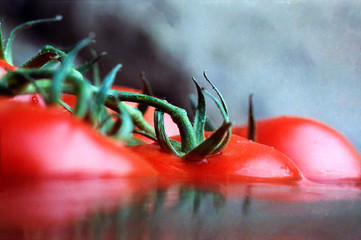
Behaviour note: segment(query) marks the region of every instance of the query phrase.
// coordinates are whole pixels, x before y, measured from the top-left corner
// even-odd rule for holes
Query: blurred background
[[[14,44],[14,59],[16,64],[21,64],[37,53],[42,46],[49,44],[59,48],[68,48],[91,33],[96,33],[96,43],[90,47],[100,52],[104,51],[108,53],[100,62],[102,76],[107,73],[118,63],[122,63],[124,67],[117,77],[117,84],[140,88],[139,72],[144,71],[156,95],[165,98],[172,103],[187,109],[192,114],[188,95],[196,92],[191,78],[195,77],[204,87],[211,89],[203,80],[202,72],[206,70],[208,76],[224,95],[230,110],[231,119],[237,124],[246,123],[248,94],[253,93],[256,118],[263,118],[286,114],[315,118],[332,126],[341,132],[361,151],[361,15],[361,2],[354,0],[332,0],[324,1],[290,0],[206,1],[176,1],[168,0],[138,1],[76,0],[72,1],[56,0],[40,0],[36,1],[16,0],[11,1],[1,0],[0,15],[4,35],[7,36],[11,29],[24,21],[54,16],[59,14],[64,16],[61,22],[39,25],[18,35]],[[209,101],[209,114],[214,121],[221,121],[216,106]],[[80,61],[87,61],[90,57],[89,49],[81,52]]]

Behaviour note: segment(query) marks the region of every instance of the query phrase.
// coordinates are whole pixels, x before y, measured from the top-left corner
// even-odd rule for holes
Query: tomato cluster
[[[33,61],[41,61],[41,64],[28,64],[28,68],[11,66],[4,58],[0,60],[1,89],[4,93],[0,101],[0,143],[1,177],[8,177],[72,178],[97,177],[104,178],[130,176],[151,176],[160,175],[169,179],[181,177],[189,179],[238,179],[246,181],[283,182],[296,182],[307,179],[313,181],[361,180],[361,164],[360,155],[344,136],[325,124],[309,119],[287,116],[257,121],[255,141],[246,139],[249,126],[236,126],[231,129],[226,105],[217,89],[221,102],[212,97],[218,106],[224,119],[224,124],[218,129],[212,132],[205,132],[204,128],[206,119],[204,91],[194,79],[198,93],[198,102],[194,122],[189,122],[184,110],[177,108],[164,100],[143,94],[138,89],[114,86],[115,70],[106,77],[102,86],[93,85],[84,80],[82,73],[73,67],[70,62],[76,51],[67,53],[52,49],[51,58],[48,49]],[[117,140],[106,134],[118,131],[128,124],[128,119],[132,120],[131,136],[144,143],[129,147],[125,139]],[[138,107],[134,102],[149,105],[148,110],[140,117]],[[61,67],[54,70],[54,54],[63,59],[57,62]],[[110,118],[111,124],[103,131],[98,130],[106,126]],[[129,104],[122,105],[123,100]],[[214,89],[213,84],[207,79]]]

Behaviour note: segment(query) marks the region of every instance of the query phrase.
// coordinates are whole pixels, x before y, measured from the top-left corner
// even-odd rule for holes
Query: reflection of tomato
[[[309,119],[288,116],[284,116],[263,120],[257,121],[256,127],[257,131],[256,141],[262,144],[274,147],[292,159],[306,177],[312,180],[326,180],[349,179],[361,179],[361,160],[359,154],[347,139],[338,132],[325,124]],[[233,127],[233,134],[245,136],[247,131],[247,126]]]
[[[162,175],[166,175],[174,177],[184,176],[197,177],[217,176],[231,178],[238,178],[247,180],[274,181],[297,181],[302,178],[298,169],[291,160],[280,152],[270,147],[256,143],[241,137],[233,135],[228,144],[221,152],[212,156],[208,157],[202,161],[198,162],[183,160],[162,150],[158,144],[150,144],[134,146],[132,149],[153,165],[156,170]]]
[[[218,182],[211,182],[213,183],[208,182],[198,183],[204,189],[222,194],[227,200],[233,200],[248,199],[250,201],[259,201],[288,202],[286,203],[295,202],[306,202],[327,201],[331,201],[354,200],[359,198],[361,191],[359,187],[355,186],[329,185],[321,184],[304,181],[293,184],[287,183],[288,184],[280,183],[248,183],[236,181]]]
[[[14,182],[2,179],[0,186],[1,195],[0,202],[0,225],[10,227],[19,227],[28,229],[35,227],[38,229],[50,226],[53,228],[57,226],[70,225],[77,221],[81,221],[89,217],[94,214],[104,213],[110,213],[122,207],[128,207],[136,202],[142,201],[148,198],[150,192],[154,187],[155,183],[155,179],[143,178],[119,178],[117,179],[105,179],[67,180],[63,179],[51,180],[31,180]]]
[[[3,100],[0,103],[0,144],[1,176],[8,176],[54,177],[112,177],[142,175],[156,175],[155,170],[146,162],[123,145],[117,144],[108,138],[96,132],[89,126],[77,118],[64,114],[55,107],[44,108],[26,103]]]

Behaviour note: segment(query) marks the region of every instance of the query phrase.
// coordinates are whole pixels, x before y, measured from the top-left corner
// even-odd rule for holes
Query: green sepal
[[[132,131],[134,132],[133,133],[141,134],[141,135],[146,137],[154,141],[157,141],[156,135],[155,137],[154,135],[147,132],[143,130],[136,129]]]
[[[130,115],[122,105],[126,103],[120,102],[118,105],[120,112],[118,115],[118,120],[115,122],[120,124],[118,129],[114,135],[117,139],[121,139],[125,141],[131,138],[134,127],[134,126],[131,115]]]
[[[76,89],[75,88],[77,95],[77,100],[75,108],[74,114],[81,118],[85,117],[88,112],[89,102],[92,96],[92,93],[89,82],[81,79],[71,79],[70,82],[71,82],[75,85]]]
[[[222,105],[224,110],[227,115],[229,115],[227,106],[223,97],[219,90],[215,87],[215,86],[209,79],[206,74],[206,72],[203,72],[203,74],[206,80],[212,87],[217,94],[221,100]]]
[[[95,97],[95,102],[94,100],[93,105],[91,108],[91,120],[92,124],[96,124],[101,116],[101,112],[104,107],[104,103],[107,96],[108,91],[112,85],[116,76],[117,73],[122,66],[123,65],[119,64],[111,70],[104,79],[104,80]]]
[[[28,80],[23,76],[26,76],[26,74],[24,74],[16,70],[14,71],[8,72],[0,78],[0,85],[3,89],[7,89],[9,90],[5,92],[11,92],[12,95],[14,95],[14,92],[18,91],[19,87],[20,89]]]
[[[208,92],[209,91],[203,90],[205,94],[207,94],[215,103],[220,111],[225,122],[229,122],[229,117],[226,111],[223,106],[223,103],[221,102]]]
[[[48,95],[47,97],[46,93],[44,89],[38,86],[37,82],[31,77],[25,74],[22,76],[26,79],[34,86],[36,90],[42,97],[45,101],[46,103],[48,100]]]
[[[0,60],[5,60],[5,56],[3,43],[2,30],[1,25],[1,21],[0,23]]]
[[[220,97],[221,101],[221,102],[208,92],[206,91],[204,91],[208,96],[212,98],[212,99],[215,103],[220,111],[224,120],[224,122],[223,124],[229,123],[229,117],[226,111],[227,109],[224,108],[225,104],[224,99]],[[226,136],[223,140],[224,141],[219,142],[218,146],[214,148],[212,152],[210,153],[214,153],[218,152],[224,148],[228,143],[230,139],[231,135],[231,129],[230,127]]]
[[[57,60],[57,56],[59,57],[57,53],[48,51],[50,52],[41,52],[35,56],[33,57],[20,67],[23,68],[40,68],[44,66],[47,63],[51,61]]]
[[[13,29],[10,33],[5,45],[3,60],[4,58],[9,64],[13,65],[12,52],[12,45],[15,37],[17,33],[18,32],[22,30],[33,26],[37,24],[50,22],[63,20],[62,19],[62,15],[61,17],[60,15],[53,18],[42,19],[38,20],[29,21],[21,24]]]
[[[202,88],[199,85],[195,78],[193,78],[193,82],[195,83],[197,89],[198,99],[193,126],[196,136],[196,140],[197,142],[201,142],[205,139],[204,135],[204,131],[206,120],[206,103]]]
[[[153,92],[149,82],[145,76],[144,72],[141,72],[140,74],[140,78],[142,82],[143,86],[143,93],[150,96],[153,96]],[[138,110],[142,112],[143,116],[147,110],[149,106],[146,104],[138,104],[137,106]]]
[[[145,76],[145,73],[143,72],[140,73],[140,78],[142,82],[143,86],[143,93],[147,95],[152,96],[154,95],[150,84],[148,80]]]
[[[10,72],[6,74],[1,78],[0,85],[4,90],[8,89],[2,93],[13,96],[19,94],[23,94],[23,91],[30,87],[34,89],[36,93],[40,93],[44,97],[45,101],[47,100],[47,96],[44,90],[40,87],[38,85],[34,78],[30,76],[31,75],[25,73],[21,70],[17,69],[17,70]]]
[[[226,147],[231,137],[231,127],[229,127],[229,128],[224,139],[218,144],[216,148],[212,149],[214,150],[209,154],[214,154],[218,152],[219,152]],[[231,125],[230,126],[233,124],[229,123],[227,123]]]
[[[67,53],[54,47],[50,45],[46,45],[41,49],[40,53],[53,52],[60,56],[59,62],[60,60],[61,62],[67,57]]]
[[[106,55],[106,52],[103,52],[98,55],[94,56],[94,57],[91,61],[87,62],[84,64],[76,68],[78,69],[75,69],[81,73],[83,73],[87,71],[93,67],[93,65],[97,63],[102,57]]]
[[[247,139],[254,141],[256,141],[256,124],[253,111],[253,94],[250,94],[248,99],[249,101],[248,118],[247,135]]]
[[[74,48],[67,56],[64,60],[63,64],[60,66],[59,70],[55,72],[50,90],[49,103],[54,104],[58,103],[61,96],[63,83],[70,72],[76,69],[73,69],[73,62],[77,54],[82,48],[86,46],[92,42],[93,41],[89,39],[85,39],[81,41],[74,47]]]
[[[63,106],[66,110],[73,114],[75,114],[75,110],[66,103],[60,99],[59,102],[59,104]]]
[[[101,105],[105,102],[107,95],[108,91],[113,84],[117,73],[122,67],[122,65],[121,64],[117,64],[106,76],[96,96],[96,100],[97,104]]]
[[[94,62],[94,64],[92,66],[93,81],[95,86],[99,87],[101,83],[100,75],[99,70],[99,66],[98,62]],[[97,54],[97,52],[93,49],[90,51],[93,57],[96,58]]]
[[[98,122],[96,126],[96,129],[103,134],[106,135],[110,132],[111,132],[111,128],[114,126],[114,122],[113,117],[117,117],[118,114],[107,114],[107,113],[102,111],[101,117],[99,117]]]
[[[204,129],[206,131],[215,131],[216,129],[216,127],[212,120],[207,116],[206,115],[206,119]],[[189,97],[190,103],[192,108],[195,109],[197,108],[197,101],[195,100],[195,96],[192,94],[190,94]]]
[[[232,124],[230,123],[225,123],[220,127],[210,136],[204,141],[185,155],[183,157],[184,159],[192,161],[200,161],[204,159],[207,156],[215,152],[214,150],[218,148],[220,142],[223,142],[225,134],[227,134],[230,129]]]
[[[166,134],[164,123],[164,112],[158,109],[157,108],[154,112],[154,119],[155,131],[158,143],[159,143],[162,149],[170,153],[180,156],[181,154],[172,144],[170,140]]]
[[[145,142],[137,138],[133,137],[130,138],[125,140],[125,141],[128,147],[129,145],[129,147],[133,146],[146,144]]]
[[[108,114],[104,107],[103,115],[103,119],[101,119],[101,121],[98,126],[99,131],[107,135],[115,138],[121,140],[125,141],[131,138],[132,138],[132,134],[134,127],[131,116],[130,115],[122,105],[126,103],[119,102],[118,105],[119,113],[117,114]],[[113,117],[115,116],[118,118],[114,121]]]
[[[61,63],[61,58],[58,59],[52,60],[51,60],[45,63],[40,69],[42,70],[47,69],[45,70],[50,70],[52,69],[57,70],[59,67]]]

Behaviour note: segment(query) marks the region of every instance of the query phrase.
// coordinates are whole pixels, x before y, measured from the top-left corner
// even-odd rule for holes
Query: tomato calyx
[[[205,157],[223,149],[229,140],[231,123],[230,123],[226,104],[222,96],[218,90],[208,78],[204,71],[204,77],[216,92],[220,99],[220,101],[218,100],[204,89],[200,87],[197,81],[193,77],[193,81],[196,85],[198,96],[198,102],[195,117],[193,123],[188,119],[186,111],[171,104],[164,100],[158,99],[148,95],[131,93],[120,92],[112,89],[109,90],[109,95],[106,101],[107,106],[115,110],[116,99],[123,101],[130,101],[147,104],[156,108],[154,116],[156,139],[165,151],[187,160],[199,161]],[[206,107],[204,93],[211,97],[218,107],[223,117],[224,121],[220,128],[208,138],[206,140],[204,136],[204,131],[206,119]],[[179,128],[181,141],[179,142],[169,139],[164,128],[164,113],[169,114],[172,118]]]
[[[158,142],[164,150],[184,159],[196,161],[210,155],[220,151],[226,146],[231,134],[231,125],[226,104],[221,94],[204,73],[204,77],[219,97],[219,100],[199,85],[197,81],[193,78],[194,83],[197,89],[198,99],[195,114],[194,121],[190,120],[186,111],[169,103],[165,100],[154,97],[144,75],[140,76],[144,86],[144,93],[132,93],[111,89],[116,75],[122,68],[121,64],[116,65],[109,73],[100,85],[99,76],[94,77],[94,85],[81,74],[92,67],[94,72],[98,71],[96,63],[104,53],[94,56],[93,60],[75,69],[73,62],[78,52],[93,41],[90,37],[79,42],[71,51],[67,53],[47,45],[35,56],[19,68],[7,72],[0,80],[0,94],[13,96],[24,94],[40,94],[45,101],[47,105],[61,105],[76,116],[87,121],[102,133],[124,140],[129,138],[133,132],[140,133]],[[205,94],[215,102],[223,117],[223,124],[207,140],[204,135],[206,120],[207,122]],[[1,47],[0,58],[11,65],[12,61],[11,48],[14,37],[18,31],[42,22],[59,21],[61,17],[31,21],[20,25],[11,32],[5,47]],[[166,133],[164,123],[164,114],[169,114],[178,127],[181,137],[180,142],[169,139]],[[144,120],[143,115],[148,106],[154,107],[154,128]],[[77,100],[74,109],[61,100],[61,96],[65,93],[75,95]],[[122,101],[135,102],[139,104],[136,108],[131,107]],[[114,110],[116,114],[106,113],[108,108]]]
[[[3,40],[1,28],[0,29],[0,40],[1,38],[0,45],[0,59],[5,61],[11,65],[13,65],[12,50],[12,45],[15,37],[18,32],[25,29],[41,23],[46,23],[51,22],[58,21],[62,20],[62,16],[58,15],[53,18],[49,18],[36,20],[29,21],[21,24],[14,28],[10,33],[4,47],[3,45],[2,38]]]
[[[107,133],[114,133],[114,125],[131,125],[124,122],[130,122],[124,118],[131,119],[133,124],[145,135],[159,142],[163,147],[163,149],[185,159],[198,161],[206,156],[221,150],[227,143],[230,133],[230,129],[231,123],[229,122],[228,111],[224,100],[218,91],[203,73],[207,80],[216,91],[221,100],[219,101],[204,89],[199,86],[198,82],[194,78],[193,80],[197,88],[198,96],[198,103],[194,120],[192,124],[188,118],[186,111],[171,104],[164,100],[153,97],[146,94],[132,93],[111,89],[116,73],[122,68],[120,63],[106,76],[100,87],[91,84],[76,70],[72,66],[72,60],[77,52],[83,47],[91,42],[88,40],[83,40],[77,47],[72,50],[62,62],[58,69],[51,69],[47,68],[37,69],[23,69],[9,73],[2,78],[0,84],[16,95],[18,94],[41,93],[48,104],[61,104],[66,107],[78,117],[87,119],[94,124],[98,124],[100,131]],[[210,137],[206,139],[204,137],[204,129],[206,117],[205,93],[213,98],[220,110],[224,119],[223,125]],[[154,116],[155,130],[143,119],[142,114],[137,108],[131,107],[121,101],[130,101],[155,107],[157,109]],[[178,125],[181,135],[181,143],[169,139],[165,133],[163,117],[164,113],[171,115],[174,122]],[[76,106],[74,110],[59,100],[62,93],[76,94],[77,98]],[[120,113],[117,123],[109,124],[104,124],[110,119],[109,115],[105,117],[101,113],[107,107]],[[127,135],[135,129],[127,126],[130,130]]]

